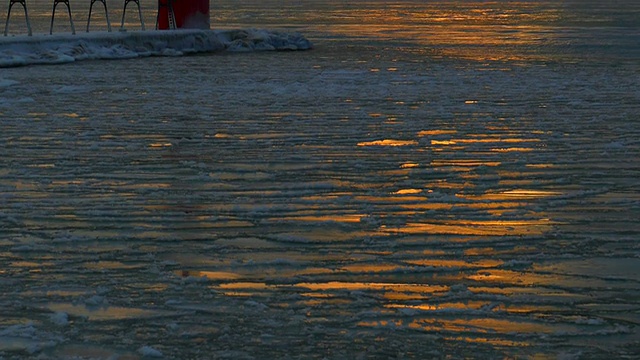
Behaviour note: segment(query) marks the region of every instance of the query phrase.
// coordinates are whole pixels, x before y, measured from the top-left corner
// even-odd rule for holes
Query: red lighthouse
[[[158,0],[157,28],[162,30],[171,29],[210,29],[209,6],[209,0]]]

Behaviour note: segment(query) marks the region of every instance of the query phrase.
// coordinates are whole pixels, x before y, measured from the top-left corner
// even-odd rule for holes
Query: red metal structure
[[[158,4],[157,29],[178,29],[182,28],[189,29],[210,29],[209,10],[209,0],[158,0]]]

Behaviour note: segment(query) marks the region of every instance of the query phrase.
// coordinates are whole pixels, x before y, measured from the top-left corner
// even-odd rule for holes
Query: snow
[[[84,60],[127,59],[154,56],[180,56],[188,54],[227,51],[235,52],[289,50],[307,50],[312,48],[312,43],[298,33],[289,33],[259,29],[223,30],[180,30],[148,31],[133,31],[78,33],[77,35],[63,34],[27,36],[0,37],[0,67],[10,67],[43,64],[61,64]],[[1,80],[0,88],[15,84],[10,80]],[[67,87],[65,91],[74,90]]]

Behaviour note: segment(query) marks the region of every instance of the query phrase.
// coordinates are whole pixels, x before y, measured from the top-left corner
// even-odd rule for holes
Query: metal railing
[[[9,26],[12,8],[16,4],[23,6],[28,32],[28,36],[32,36],[32,30],[26,0],[9,0],[9,5],[4,32],[4,36],[8,35]],[[53,5],[50,25],[49,30],[49,34],[53,34],[54,22],[57,5],[62,3],[66,6],[69,17],[72,35],[76,33],[69,0],[53,0]],[[134,2],[137,6],[141,26],[141,30],[145,30],[145,26],[141,7],[140,0],[124,0],[124,3],[121,22],[120,29],[124,30],[126,11],[130,2]],[[86,30],[89,33],[94,2],[102,2],[105,12],[107,27],[107,31],[111,32],[111,23],[109,19],[109,13],[106,0],[91,0],[87,21]],[[169,29],[175,29],[175,18],[173,10],[173,0],[159,0],[158,5],[158,10],[163,7],[167,7]],[[156,20],[156,30],[158,27],[158,23],[160,12],[159,10]]]

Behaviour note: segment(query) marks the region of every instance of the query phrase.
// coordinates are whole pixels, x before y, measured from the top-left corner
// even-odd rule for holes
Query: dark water
[[[217,1],[211,5],[213,27],[282,29],[304,33],[317,46],[309,52],[220,54],[79,63],[0,70],[0,352],[3,358],[135,358],[154,349],[171,358],[628,358],[640,355],[640,251],[639,74],[640,4],[635,2],[307,1]],[[34,30],[47,32],[49,4],[34,2]],[[146,24],[154,23],[154,3],[143,3]],[[72,4],[78,24],[88,11]],[[108,2],[117,20],[119,4]],[[16,15],[14,32],[24,31]],[[56,31],[68,31],[62,19]],[[138,27],[133,17],[126,27]]]

